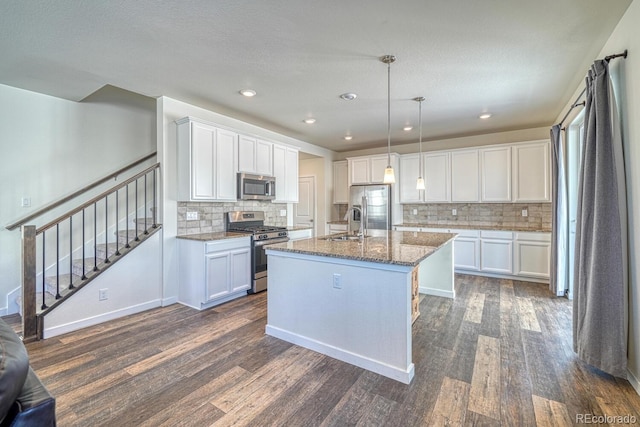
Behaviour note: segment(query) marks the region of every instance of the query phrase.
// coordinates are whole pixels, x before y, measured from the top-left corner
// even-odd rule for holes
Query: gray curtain
[[[562,135],[561,125],[554,125],[551,129],[552,173],[552,187],[553,191],[552,206],[552,229],[551,252],[550,289],[553,293],[559,296],[564,295],[565,291],[568,287],[568,262],[569,258],[568,249],[568,206],[566,176],[565,159],[565,150]]]
[[[627,378],[627,279],[626,186],[624,176],[624,164],[617,112],[610,81],[608,63],[602,59],[593,64],[586,79],[585,136],[580,172],[578,192],[574,276],[573,339],[574,350],[583,361],[615,376]]]

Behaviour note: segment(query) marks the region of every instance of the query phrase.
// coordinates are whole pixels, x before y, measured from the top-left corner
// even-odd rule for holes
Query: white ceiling
[[[4,0],[0,6],[0,83],[78,101],[107,84],[154,97],[164,95],[217,111],[289,136],[338,151],[387,145],[387,68],[378,57],[392,53],[398,59],[391,67],[391,114],[392,144],[417,142],[418,104],[412,98],[423,95],[423,139],[427,140],[551,125],[573,93],[632,0],[383,0],[196,0],[182,1],[126,0],[93,1],[79,0]],[[252,99],[237,94],[241,88],[253,88],[258,94]],[[343,101],[338,96],[346,91],[359,94],[355,101]],[[477,116],[486,110],[494,114],[490,120],[480,120]],[[318,119],[312,126],[302,122],[307,116]],[[414,125],[414,131],[403,132],[404,124]],[[348,143],[341,138],[348,133],[355,138]]]

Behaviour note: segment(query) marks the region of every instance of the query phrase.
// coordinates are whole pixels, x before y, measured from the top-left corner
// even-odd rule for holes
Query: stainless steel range
[[[233,232],[247,233],[252,235],[252,287],[247,293],[256,293],[267,289],[267,259],[265,251],[265,246],[269,244],[285,242],[289,240],[287,228],[283,227],[264,225],[264,212],[260,211],[233,211],[227,212],[226,223],[226,231]]]

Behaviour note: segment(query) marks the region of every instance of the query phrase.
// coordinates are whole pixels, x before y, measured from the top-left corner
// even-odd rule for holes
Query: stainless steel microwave
[[[276,192],[275,183],[275,177],[271,176],[244,174],[246,173],[238,173],[237,177],[238,183],[238,199],[245,200],[271,200],[275,199]]]

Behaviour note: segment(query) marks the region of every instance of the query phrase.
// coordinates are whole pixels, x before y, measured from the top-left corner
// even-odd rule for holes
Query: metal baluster
[[[129,235],[128,216],[129,196],[129,184],[127,184],[126,187],[126,192],[125,196],[126,196],[125,202],[126,226],[126,239],[125,248],[130,248],[129,239]]]
[[[147,223],[147,175],[149,174],[145,174],[144,177],[144,234],[148,236]]]
[[[140,241],[139,237],[138,236],[138,226],[137,222],[138,216],[137,217],[138,209],[138,179],[136,179],[135,182],[135,211],[134,218],[135,216],[134,224],[135,234],[136,236],[134,240],[136,241]]]
[[[86,275],[85,266],[85,244],[86,246],[85,228],[86,224],[85,223],[85,210],[87,209],[82,209],[82,260],[81,258],[82,264],[82,275],[81,280],[85,280],[87,279]]]
[[[95,202],[94,205],[94,216],[93,220],[94,226],[94,266],[93,271],[98,271],[97,262],[97,202]]]
[[[56,294],[55,298],[60,299],[61,297],[59,289],[60,289],[60,282],[59,284],[60,279],[59,264],[60,264],[59,255],[59,224],[60,223],[56,224]]]
[[[157,189],[157,169],[156,167],[153,171],[153,208],[152,206],[153,212],[153,228],[157,228],[157,193],[156,195]]]
[[[108,257],[108,208],[108,196],[109,195],[105,196],[105,247],[105,258],[104,263],[106,264],[110,263],[110,261]]]
[[[115,255],[118,256],[122,254],[119,251],[119,199],[118,201],[119,197],[118,191],[120,190],[116,190],[115,193],[116,212],[115,225],[116,244],[116,248]]]
[[[41,309],[44,310],[48,308],[45,302],[46,289],[45,276],[46,271],[45,262],[45,254],[46,250],[45,239],[46,230],[42,232],[42,302]]]
[[[69,285],[68,289],[74,289],[75,287],[73,284],[73,235],[72,216],[70,216],[69,219],[69,234],[70,238],[69,257],[69,268],[70,266],[69,275]]]

